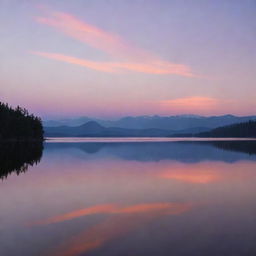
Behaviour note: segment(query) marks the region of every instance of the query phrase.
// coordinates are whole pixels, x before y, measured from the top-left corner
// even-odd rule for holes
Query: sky
[[[54,0],[35,1],[31,0],[0,0],[0,101],[7,102],[13,106],[19,105],[46,119],[61,117],[84,116],[107,118],[116,118],[129,115],[174,115],[183,114],[216,115],[228,114],[241,115],[256,115],[256,85],[255,81],[256,71],[256,0],[186,0],[64,0],[60,1]]]

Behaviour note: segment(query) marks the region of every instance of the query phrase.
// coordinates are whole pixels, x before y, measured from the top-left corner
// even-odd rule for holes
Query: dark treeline
[[[215,138],[243,138],[256,138],[256,121],[255,121],[249,120],[251,121],[225,126],[219,127],[206,132],[196,133],[191,133],[181,134],[177,133],[170,136],[168,137],[199,137],[208,138],[206,137]]]
[[[214,129],[208,132],[203,132],[196,135],[198,137],[239,137],[256,138],[256,121],[249,121],[247,122],[241,123],[225,126]]]
[[[43,148],[43,141],[29,142],[30,141],[25,142],[21,142],[15,141],[17,142],[4,142],[0,143],[0,179],[8,178],[6,177],[13,172],[16,172],[17,175],[27,170],[29,166],[33,166],[39,162],[42,156]]]
[[[43,131],[42,122],[40,118],[33,115],[34,114],[29,114],[27,110],[18,106],[14,109],[8,105],[0,102],[0,141],[7,140],[43,140]]]
[[[219,140],[213,141],[215,140],[211,141],[196,141],[184,142],[186,143],[190,143],[200,145],[210,145],[222,150],[229,151],[237,152],[241,153],[245,153],[249,155],[256,155],[256,140]]]

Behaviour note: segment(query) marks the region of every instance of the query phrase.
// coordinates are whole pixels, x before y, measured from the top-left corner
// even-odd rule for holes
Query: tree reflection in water
[[[251,155],[255,155],[256,153],[256,141],[254,140],[249,140],[247,141],[220,141],[212,142],[212,146],[213,145],[218,148],[220,148],[226,150],[237,152],[246,153]]]
[[[46,149],[75,147],[87,153],[95,154],[102,150],[107,148],[110,153],[122,158],[130,160],[136,159],[141,161],[150,160],[175,159],[183,162],[196,161],[201,161],[208,158],[229,161],[247,159],[246,156],[242,157],[237,155],[232,158],[226,156],[221,153],[209,151],[208,146],[216,147],[225,151],[231,151],[239,153],[245,153],[251,156],[256,155],[256,140],[250,141],[192,141],[170,142],[162,142],[157,143],[153,142],[143,143],[138,142],[136,143],[47,143]],[[18,175],[28,169],[28,167],[38,164],[42,156],[43,148],[43,142],[2,142],[0,145],[0,179],[5,179],[10,173],[14,172]],[[189,146],[194,145],[199,146],[192,151]]]
[[[14,172],[18,175],[21,173],[25,173],[29,166],[35,165],[39,163],[41,159],[43,150],[43,142],[2,142],[0,145],[0,179],[6,179],[8,175]]]

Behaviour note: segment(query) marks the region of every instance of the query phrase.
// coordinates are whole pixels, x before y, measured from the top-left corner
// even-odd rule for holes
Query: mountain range
[[[177,131],[175,130],[169,130],[153,128],[147,129],[131,129],[116,127],[105,127],[101,125],[94,121],[90,121],[82,125],[74,127],[67,126],[49,127],[45,127],[45,136],[48,137],[256,137],[256,121],[249,120],[251,121],[241,123],[224,126],[217,128],[211,129],[207,131],[202,128],[194,128]]]
[[[127,129],[158,129],[169,130],[179,132],[189,132],[193,133],[197,132],[201,132],[216,128],[222,126],[249,121],[250,120],[256,120],[256,116],[236,116],[232,115],[212,116],[207,117],[203,116],[193,115],[162,116],[154,115],[156,116],[129,116],[125,117],[115,120],[108,120],[85,117],[81,117],[73,119],[69,118],[65,119],[43,121],[44,127],[52,127],[65,126],[74,127],[81,126],[88,122],[93,121],[106,128],[115,127]],[[189,131],[190,129],[194,129],[194,131]]]
[[[44,128],[46,137],[164,137],[168,136],[174,132],[174,131],[153,128],[149,129],[130,129],[115,127],[105,127],[101,125],[94,121],[90,121],[82,125],[74,127],[67,126],[49,127]],[[186,131],[187,133],[191,131]]]

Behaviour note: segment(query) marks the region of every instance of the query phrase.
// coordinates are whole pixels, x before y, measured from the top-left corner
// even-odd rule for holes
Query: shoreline
[[[133,142],[171,142],[192,141],[256,141],[256,138],[215,138],[211,137],[207,138],[191,137],[171,137],[173,138],[167,137],[46,137],[45,140],[46,143],[67,143],[71,142],[76,143],[76,142],[80,143],[84,142],[87,143],[94,142],[98,143],[103,142],[128,142],[126,143]]]

